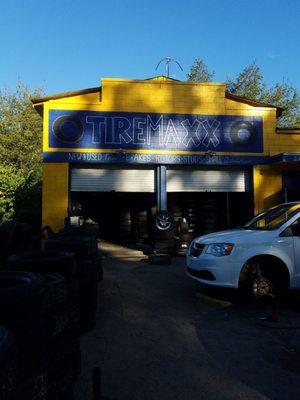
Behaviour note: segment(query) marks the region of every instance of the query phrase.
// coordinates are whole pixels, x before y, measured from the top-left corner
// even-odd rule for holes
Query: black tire
[[[59,251],[53,250],[43,251],[38,250],[16,254],[12,256],[7,260],[7,264],[9,269],[37,272],[53,272],[58,273],[65,277],[68,282],[69,279],[73,280],[76,273],[76,263],[75,258],[73,253],[64,251]]]
[[[263,258],[256,260],[251,260],[250,262],[246,263],[241,272],[240,277],[239,289],[243,297],[252,298],[257,298],[270,295],[277,298],[283,296],[289,285],[289,274],[286,268],[280,260],[276,259]]]
[[[153,240],[162,241],[168,241],[173,239],[174,237],[174,230],[166,231],[161,231],[155,230],[154,232],[153,230],[152,236]]]
[[[160,241],[155,241],[153,244],[153,250],[158,253],[163,253],[170,254],[170,255],[174,254],[175,242],[173,239],[172,240]]]
[[[93,257],[97,254],[97,250],[94,239],[88,236],[60,236],[55,238],[45,241],[44,246],[45,250],[56,250],[73,252],[76,256],[77,260],[82,261]]]
[[[0,399],[11,400],[15,400],[16,392],[17,366],[17,353],[13,335],[6,329],[0,325]]]
[[[191,242],[187,242],[179,240],[176,243],[175,249],[175,253],[178,255],[185,255],[188,249],[189,243]]]
[[[182,218],[182,208],[180,207],[172,207],[170,210],[171,214],[173,215],[174,221],[174,222],[178,222],[179,219]]]
[[[17,384],[16,393],[16,400],[24,400],[43,399],[56,400],[56,398],[51,396],[49,389],[49,380],[47,363],[34,372],[31,376],[25,379],[24,381]]]
[[[154,265],[167,265],[171,264],[172,259],[170,255],[168,254],[152,254],[148,256],[148,263]]]
[[[44,292],[47,299],[46,303],[47,307],[45,311],[45,315],[52,315],[62,310],[66,307],[67,301],[67,287],[65,279],[62,275],[56,273],[50,272],[44,272],[46,273],[41,273],[45,279]]]
[[[61,312],[57,314],[54,318],[57,318],[57,323],[56,327],[59,328],[55,331],[55,335],[50,338],[50,348],[51,352],[48,364],[49,380],[56,388],[63,388],[76,380],[81,370],[81,363],[79,319],[79,308],[77,303],[72,306],[69,306]]]
[[[177,230],[179,234],[184,234],[188,233],[189,225],[186,219],[184,218],[180,218],[178,221]]]
[[[6,265],[6,260],[10,255],[24,250],[23,233],[20,225],[14,221],[8,221],[0,224],[0,266],[4,269]]]
[[[97,259],[97,278],[98,282],[101,282],[103,279],[103,258],[102,256],[98,256]]]
[[[153,220],[153,232],[163,232],[172,231],[174,228],[174,219],[172,215],[167,211],[159,211],[158,213],[154,215]]]
[[[45,319],[41,318],[33,327],[21,333],[16,336],[17,356],[18,369],[17,378],[18,384],[27,380],[44,365],[49,355],[47,324]]]
[[[95,228],[90,227],[86,227],[86,225],[79,226],[77,227],[73,226],[69,226],[64,228],[59,231],[59,235],[57,236],[88,236],[97,240],[98,236],[98,224],[93,224],[91,225],[93,226],[95,225]]]
[[[190,233],[181,233],[183,234],[179,234],[178,237],[180,241],[184,242],[188,242],[188,243],[192,240],[194,236]]]
[[[18,271],[0,271],[0,324],[5,326],[14,333],[19,333],[25,330],[31,329],[40,319],[44,313],[45,299],[43,290],[45,282],[43,277],[41,275],[28,272]]]
[[[78,282],[79,292],[79,317],[80,333],[83,334],[93,329],[95,325],[95,315],[97,307],[97,286],[98,278],[97,263],[97,259],[95,259],[82,262],[79,267],[79,278]]]
[[[64,388],[59,388],[56,396],[55,400],[75,400],[75,397],[73,388],[72,384]]]
[[[58,348],[51,354],[48,365],[49,377],[49,381],[54,383],[56,387],[61,390],[71,385],[78,377],[81,371],[81,361],[80,342],[79,337],[75,337],[71,338],[67,336],[66,337],[65,341],[62,343],[61,348]]]
[[[127,211],[128,212],[123,212],[120,214],[119,225],[119,232],[120,240],[125,243],[130,242],[133,236],[132,231],[133,231],[132,226],[133,228],[131,212]]]
[[[148,239],[149,235],[148,230],[148,224],[149,226],[148,219],[148,215],[147,211],[142,211],[144,212],[139,212],[137,215],[136,221],[137,231],[137,241],[141,241],[147,239]]]

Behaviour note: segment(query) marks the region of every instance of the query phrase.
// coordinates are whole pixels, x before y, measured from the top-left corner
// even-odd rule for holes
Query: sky
[[[0,10],[0,90],[7,88],[13,90],[17,82],[21,81],[31,88],[43,87],[45,94],[50,94],[99,86],[101,77],[113,77],[142,79],[165,74],[163,62],[156,71],[157,63],[165,57],[172,57],[180,63],[184,71],[182,72],[176,64],[171,64],[170,77],[184,81],[188,72],[195,59],[203,59],[209,68],[215,71],[215,82],[224,82],[228,76],[234,77],[247,65],[256,60],[268,85],[272,85],[285,77],[300,90],[300,0],[205,0],[175,0],[171,1],[147,0],[41,0],[2,0]]]

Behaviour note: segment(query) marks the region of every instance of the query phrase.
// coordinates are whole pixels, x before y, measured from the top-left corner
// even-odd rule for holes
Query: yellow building
[[[42,115],[44,124],[43,151],[44,156],[43,175],[43,225],[49,225],[56,231],[63,227],[65,217],[71,212],[75,204],[80,203],[86,217],[91,217],[112,232],[118,230],[119,213],[130,213],[132,221],[139,215],[147,213],[156,206],[190,218],[191,232],[201,233],[214,229],[221,229],[242,224],[254,214],[270,206],[289,200],[299,199],[297,190],[300,179],[300,170],[298,166],[300,158],[300,130],[276,129],[276,119],[282,111],[273,106],[242,98],[227,93],[225,83],[200,83],[182,82],[161,76],[145,80],[138,80],[103,78],[99,87],[33,99],[34,108]]]

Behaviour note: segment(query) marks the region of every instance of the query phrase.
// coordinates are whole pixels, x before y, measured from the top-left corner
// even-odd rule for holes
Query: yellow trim
[[[42,208],[42,222],[43,226],[48,225],[56,232],[64,226],[64,220],[67,215],[68,201],[69,163],[43,163],[43,190],[42,197],[43,195]]]
[[[49,107],[47,103],[45,103],[44,105],[44,109],[43,126],[43,151],[49,151],[47,150],[49,147]]]
[[[159,77],[155,77],[148,79],[136,79],[114,78],[101,78],[101,82],[111,82],[116,83],[114,82],[131,83],[129,84],[135,83],[140,84],[138,83],[147,84],[164,84],[192,86],[226,86],[226,84],[221,82],[198,82],[182,81],[172,80],[165,77],[157,76]]]
[[[290,129],[284,129],[276,130],[276,133],[279,134],[298,134],[300,133],[300,129],[292,128]]]

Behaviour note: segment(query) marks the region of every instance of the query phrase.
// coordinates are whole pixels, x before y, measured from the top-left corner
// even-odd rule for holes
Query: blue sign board
[[[119,164],[134,165],[138,164],[151,165],[252,165],[269,164],[270,157],[266,156],[251,156],[247,155],[229,156],[210,154],[199,155],[199,154],[192,155],[172,154],[142,154],[118,152],[114,153],[78,152],[67,152],[44,152],[43,158],[45,162],[63,162],[80,164],[83,163],[96,164],[100,163],[109,164]]]
[[[263,153],[263,130],[261,117],[217,115],[168,114],[117,112],[50,110],[49,115],[49,149],[66,149],[66,152],[87,149],[94,150],[97,155],[97,149],[136,150],[161,151],[196,152],[226,152]],[[94,162],[91,160],[86,159],[86,162]]]

